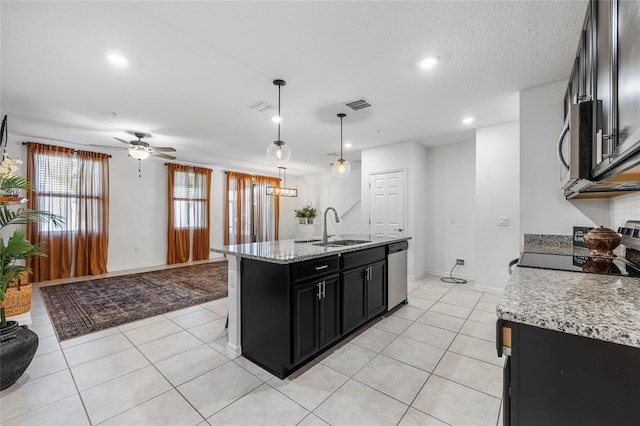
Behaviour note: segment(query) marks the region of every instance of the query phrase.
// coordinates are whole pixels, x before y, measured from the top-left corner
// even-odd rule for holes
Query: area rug
[[[207,302],[227,296],[227,262],[213,262],[202,264],[157,271],[50,286],[40,288],[41,293],[58,337],[60,341],[130,322]]]

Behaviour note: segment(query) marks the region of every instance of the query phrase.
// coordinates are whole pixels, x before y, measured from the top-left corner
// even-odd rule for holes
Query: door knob
[[[403,230],[402,228],[396,228],[398,229],[393,229],[400,232],[404,231]]]

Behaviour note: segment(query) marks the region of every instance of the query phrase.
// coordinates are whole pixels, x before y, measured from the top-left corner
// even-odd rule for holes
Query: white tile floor
[[[0,422],[3,426],[26,425],[269,425],[496,425],[500,424],[502,369],[503,359],[497,358],[494,346],[495,307],[500,295],[473,290],[473,284],[457,285],[442,283],[438,277],[426,277],[409,283],[409,304],[378,320],[321,356],[285,380],[280,380],[242,357],[231,361],[224,351],[226,343],[225,329],[226,299],[219,300],[58,343],[38,290],[34,291],[32,311],[33,328],[40,337],[39,349],[30,367],[15,385],[0,393]]]

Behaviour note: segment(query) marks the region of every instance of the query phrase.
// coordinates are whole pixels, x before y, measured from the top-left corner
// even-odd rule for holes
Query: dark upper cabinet
[[[624,0],[600,0],[591,2],[592,11],[593,29],[592,38],[595,42],[594,63],[594,97],[598,102],[594,103],[594,158],[592,176],[594,180],[600,180],[614,178],[629,169],[640,164],[640,68],[640,50],[638,46],[640,38],[640,2]]]

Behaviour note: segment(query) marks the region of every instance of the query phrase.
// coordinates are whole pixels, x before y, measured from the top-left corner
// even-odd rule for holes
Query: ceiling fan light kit
[[[267,157],[269,161],[278,166],[280,166],[288,161],[291,157],[291,150],[285,142],[281,140],[280,134],[281,126],[281,88],[286,84],[285,80],[277,79],[273,81],[274,85],[278,86],[278,112],[277,117],[279,118],[278,122],[278,136],[277,140],[270,144],[267,149]]]
[[[340,142],[341,146],[340,153],[340,159],[335,162],[333,166],[333,173],[335,177],[341,178],[345,178],[350,174],[351,170],[351,166],[349,162],[343,158],[343,129],[342,122],[343,124],[343,119],[347,115],[343,113],[336,114],[340,119]]]
[[[139,160],[143,160],[149,157],[150,153],[147,151],[143,149],[134,148],[130,150],[129,151],[129,155],[135,159]]]

